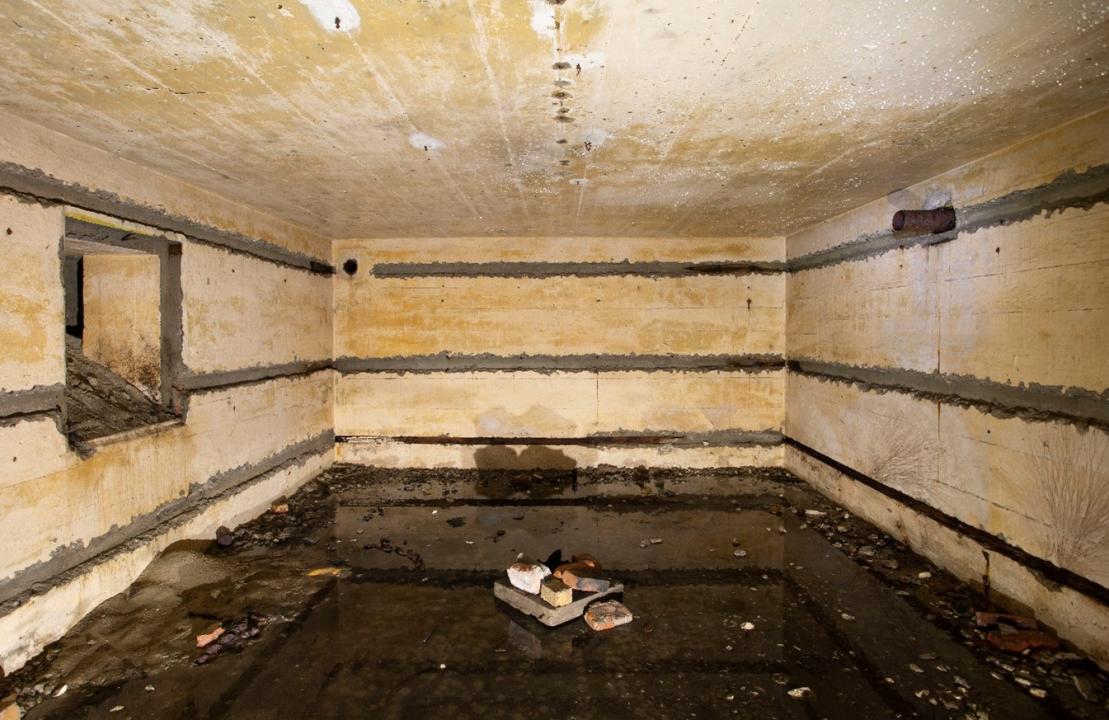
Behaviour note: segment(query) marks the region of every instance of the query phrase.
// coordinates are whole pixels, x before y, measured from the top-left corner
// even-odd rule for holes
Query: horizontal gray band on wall
[[[55,178],[37,169],[32,169],[10,162],[0,162],[0,191],[27,198],[44,204],[64,204],[153,227],[163,231],[180,233],[192,240],[287,267],[322,275],[334,275],[334,269],[329,262],[283,248],[271,242],[210,226],[170,213],[164,209],[147,206],[122,198],[111,192],[95,190]]]
[[[744,431],[737,430],[691,433],[671,433],[651,431],[599,434],[577,437],[438,436],[383,436],[337,435],[336,443],[374,443],[389,442],[402,444],[427,445],[498,446],[504,445],[529,446],[631,447],[725,447],[748,446],[776,446],[783,442],[782,433],[773,430],[757,431]]]
[[[0,585],[0,616],[6,614],[22,603],[30,595],[45,592],[84,572],[85,566],[102,562],[120,553],[135,549],[158,535],[195,517],[214,502],[262,481],[285,469],[303,464],[313,457],[331,451],[334,445],[334,433],[327,431],[314,437],[294,444],[260,462],[248,464],[217,474],[204,483],[192,485],[187,495],[164,504],[152,512],[136,517],[124,527],[115,528],[83,545],[77,544],[57,549],[51,558],[21,570]]]
[[[830,248],[817,251],[789,260],[787,266],[791,272],[820,268],[879,255],[896,249],[940,244],[984,228],[1011,224],[1070,208],[1088,209],[1099,203],[1109,201],[1109,164],[1092,167],[1084,172],[1066,171],[1046,184],[1009,193],[1001,197],[978,204],[956,209],[957,223],[954,230],[938,234],[912,234],[885,229],[860,236],[855,240]]]
[[[561,277],[607,277],[618,276],[677,277],[709,275],[779,274],[787,271],[786,263],[774,261],[704,262],[691,263],[673,262],[623,262],[452,262],[406,263],[378,263],[371,268],[370,274],[376,277],[392,278],[447,277],[540,278]]]
[[[487,354],[463,355],[441,353],[433,355],[401,356],[378,358],[340,358],[334,362],[335,369],[344,374],[371,373],[507,372],[528,371],[541,373],[627,371],[666,372],[736,371],[757,372],[779,370],[786,366],[783,356],[770,354],[726,355],[624,355],[602,354],[562,355],[523,355],[507,356]]]
[[[852,383],[869,390],[901,392],[914,395],[926,400],[960,406],[969,406],[1000,417],[1014,417],[1035,421],[1062,421],[1109,430],[1109,394],[1073,388],[1065,388],[1032,384],[1016,386],[969,376],[933,373],[904,369],[863,367],[803,359],[789,361],[789,369],[800,374],[830,380]]]
[[[64,401],[64,387],[58,384],[49,386],[37,386],[27,390],[4,392],[0,392],[0,424],[8,424],[25,419],[60,412]]]
[[[1096,582],[1025,551],[986,531],[968,524],[916,498],[889,486],[829,456],[790,437],[785,437],[785,444],[830,467],[853,480],[874,490],[902,505],[976,542],[987,550],[1004,556],[1022,565],[1050,582],[1065,586],[1104,604],[1109,604],[1109,589]]]
[[[302,377],[333,368],[332,361],[301,361],[295,362],[207,373],[187,373],[175,382],[179,390],[194,394],[222,390],[234,387],[255,384],[277,379]]]

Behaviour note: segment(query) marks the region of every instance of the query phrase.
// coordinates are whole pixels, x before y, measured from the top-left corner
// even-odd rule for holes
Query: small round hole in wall
[[[343,269],[348,275],[353,276],[357,272],[358,268],[358,261],[352,258],[347,260],[342,264]]]

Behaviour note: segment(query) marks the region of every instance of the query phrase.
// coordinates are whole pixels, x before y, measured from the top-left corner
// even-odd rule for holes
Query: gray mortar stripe
[[[489,354],[459,355],[442,353],[433,355],[401,356],[378,358],[340,358],[334,362],[335,369],[344,374],[371,373],[504,372],[529,371],[547,374],[562,372],[645,371],[650,372],[676,371],[681,372],[725,371],[761,372],[779,370],[785,367],[784,357],[774,354],[723,355],[624,355],[602,354],[570,355],[526,355],[502,356]]]
[[[518,278],[641,276],[650,277],[675,277],[707,275],[783,274],[787,269],[785,263],[776,261],[731,261],[686,263],[680,262],[634,262],[625,260],[621,262],[441,262],[419,263],[380,263],[373,266],[370,272],[375,277],[408,278],[431,277],[483,277]]]
[[[195,517],[213,502],[242,490],[286,468],[302,464],[312,457],[328,451],[334,446],[334,434],[329,430],[314,437],[294,444],[258,463],[246,464],[213,476],[207,482],[192,485],[186,496],[163,504],[150,513],[137,517],[124,527],[115,528],[83,545],[78,543],[56,549],[50,559],[22,569],[0,585],[0,617],[9,613],[30,595],[48,590],[59,585],[117,554],[135,549],[167,530],[180,525]]]
[[[200,393],[220,390],[238,386],[254,384],[276,379],[302,377],[333,368],[331,361],[298,361],[295,362],[208,373],[190,373],[182,376],[178,382],[180,390],[192,393]]]
[[[1109,603],[1109,588],[1067,569],[1061,568],[1016,546],[980,528],[973,526],[922,501],[887,485],[791,437],[785,437],[785,444],[857,482],[874,490],[915,512],[977,543],[985,549],[1007,557],[1047,581],[1065,586],[1102,603]]]
[[[1033,384],[1012,385],[970,376],[934,373],[894,368],[863,367],[803,359],[789,361],[790,370],[805,375],[857,384],[868,390],[901,392],[920,396],[925,399],[952,405],[974,407],[1000,417],[1017,417],[1032,421],[1063,421],[1109,429],[1109,391],[1098,393],[1090,390]]]
[[[978,204],[956,209],[957,223],[955,230],[939,234],[916,234],[898,233],[888,229],[862,235],[855,240],[830,248],[813,252],[787,261],[790,272],[820,268],[879,255],[895,249],[939,244],[953,240],[963,234],[970,234],[984,228],[1012,224],[1033,218],[1043,213],[1047,215],[1070,208],[1089,209],[1095,205],[1109,200],[1109,164],[1103,164],[1081,172],[1070,170],[1061,174],[1046,184],[1012,192],[1001,197]]]
[[[26,390],[6,392],[0,392],[0,419],[7,418],[17,419],[27,417],[40,416],[44,414],[60,412],[64,402],[64,386],[60,384],[48,386],[38,386]]]
[[[173,214],[162,208],[150,207],[122,198],[111,192],[95,190],[55,178],[38,169],[27,168],[11,162],[0,162],[0,191],[46,204],[64,204],[82,209],[106,214],[150,226],[163,231],[180,233],[195,241],[284,266],[323,275],[334,275],[334,269],[328,262],[297,252],[286,249],[267,241],[224,230]]]
[[[698,433],[682,433],[647,431],[626,431],[610,434],[599,434],[581,437],[433,436],[384,436],[336,435],[336,443],[371,443],[384,441],[404,444],[427,445],[521,445],[605,447],[695,447],[776,446],[783,442],[783,435],[776,430],[753,431],[713,431]]]

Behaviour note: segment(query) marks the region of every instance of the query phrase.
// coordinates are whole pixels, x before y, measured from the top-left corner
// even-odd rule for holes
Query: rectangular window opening
[[[144,235],[67,218],[63,250],[63,281],[65,297],[66,353],[65,413],[67,434],[73,442],[88,442],[177,419],[180,403],[173,386],[181,368],[180,245],[160,236]]]

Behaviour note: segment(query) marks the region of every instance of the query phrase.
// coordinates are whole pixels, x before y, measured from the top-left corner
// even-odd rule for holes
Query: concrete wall
[[[84,327],[82,348],[84,355],[106,366],[154,398],[159,396],[161,380],[161,348],[160,277],[159,258],[152,254],[112,254],[84,255]]]
[[[1000,540],[998,547],[979,546],[974,539],[947,532],[925,538],[927,520],[882,493],[849,487],[854,481],[792,448],[789,463],[799,474],[896,534],[908,534],[920,549],[973,583],[989,577],[993,588],[1089,649],[1102,662],[1109,660],[1109,607],[1109,439],[1106,409],[1109,394],[1109,214],[1102,168],[1109,160],[1109,112],[1098,113],[949,172],[787,238],[790,261],[808,268],[791,273],[788,284],[787,351],[792,367],[787,386],[787,434],[794,440],[878,483],[920,501],[956,522]],[[959,211],[960,230],[937,245],[932,238],[892,237],[886,250],[859,254],[854,250],[881,238],[894,210],[920,208],[927,199],[949,199]],[[1062,569],[1062,587],[1010,562],[1024,554]],[[1007,561],[990,563],[983,552]]]
[[[526,457],[536,464],[666,464],[674,446],[658,449],[659,438],[698,439],[697,448],[684,446],[679,454],[692,464],[777,464],[782,452],[773,446],[782,427],[784,402],[784,274],[780,272],[680,272],[666,263],[776,263],[784,258],[782,238],[741,238],[710,240],[574,239],[462,239],[453,240],[348,240],[335,242],[333,260],[337,267],[354,259],[359,269],[352,275],[340,270],[335,279],[335,351],[338,363],[335,418],[341,459],[375,464],[473,467],[494,461],[518,467],[528,444],[558,447],[554,455],[534,452]],[[519,440],[511,457],[481,444]],[[732,448],[755,439],[761,447]]]
[[[0,449],[0,623],[0,667],[11,672],[105,598],[124,589],[162,547],[180,538],[212,536],[217,525],[241,523],[330,464],[333,459],[330,301],[331,277],[298,264],[299,252],[322,248],[325,242],[300,229],[284,234],[284,224],[120,161],[57,135],[24,128],[18,132],[30,143],[2,160],[25,163],[13,179],[34,178],[21,194],[0,193],[0,242],[6,266],[0,281]],[[78,452],[68,444],[60,411],[65,374],[61,243],[68,213],[85,221],[166,238],[181,245],[182,363],[176,382],[183,417],[178,421],[98,441]],[[115,218],[56,200],[88,198],[90,193],[119,209]],[[196,227],[205,239],[132,222],[134,215],[180,227]],[[264,228],[266,237],[252,240],[241,233]],[[205,224],[227,219],[231,231]],[[64,170],[64,179],[46,174]]]

